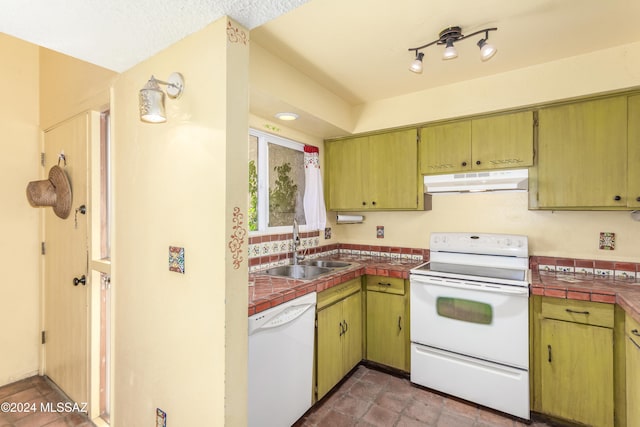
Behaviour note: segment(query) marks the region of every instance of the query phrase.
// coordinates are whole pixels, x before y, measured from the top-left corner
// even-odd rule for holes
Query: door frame
[[[103,112],[92,110],[87,110],[70,117],[59,123],[41,131],[41,152],[45,153],[45,133],[72,119],[82,115],[87,115],[87,139],[88,143],[87,152],[87,227],[88,253],[87,289],[88,293],[87,328],[87,390],[88,416],[97,426],[109,426],[100,417],[100,369],[101,361],[100,342],[101,335],[100,326],[101,282],[100,278],[101,272],[111,277],[111,264],[109,259],[102,259],[100,250],[101,232],[101,216],[98,208],[101,203],[101,140],[103,136],[101,122]],[[46,287],[45,278],[45,259],[44,254],[40,260],[40,302],[39,300],[41,330],[46,331],[45,307],[46,303],[45,294]],[[46,344],[42,343],[40,349],[40,360],[39,375],[44,375],[46,366]],[[43,211],[40,217],[40,240],[44,243],[46,237],[45,216]],[[109,358],[113,362],[114,338],[111,334],[109,345],[110,351]],[[114,371],[112,363],[109,381],[113,385]],[[111,403],[110,412],[113,413],[113,387],[109,399]],[[114,306],[112,302],[110,316],[113,320]],[[48,172],[43,169],[43,176]]]

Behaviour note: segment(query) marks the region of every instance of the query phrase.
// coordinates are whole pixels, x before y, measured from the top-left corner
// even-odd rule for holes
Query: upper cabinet
[[[417,156],[417,131],[413,129],[326,142],[327,175],[326,179],[329,209],[346,211],[379,210],[415,210],[419,208],[419,179]]]
[[[527,111],[453,122],[439,125],[428,126],[421,129],[420,146],[420,174],[435,174],[498,169],[527,167],[533,165],[533,131],[534,125],[533,112]]]
[[[620,96],[587,101],[540,109],[539,116],[537,191],[537,203],[540,208],[578,208],[598,209],[624,208],[640,205],[636,198],[640,196],[638,178],[640,131],[638,121],[640,117],[640,100],[636,97]],[[629,141],[627,134],[627,123],[629,123]]]
[[[640,208],[640,95],[635,95],[628,98],[628,133],[627,156],[627,206],[631,208]]]

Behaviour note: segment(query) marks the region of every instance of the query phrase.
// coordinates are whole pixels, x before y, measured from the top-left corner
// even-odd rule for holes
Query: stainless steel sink
[[[264,271],[264,274],[275,276],[285,277],[297,279],[311,279],[321,275],[332,271],[332,268],[312,265],[284,265],[271,268]]]
[[[351,263],[329,260],[309,260],[301,262],[303,263],[301,264],[320,267],[335,268],[341,268],[350,267]]]

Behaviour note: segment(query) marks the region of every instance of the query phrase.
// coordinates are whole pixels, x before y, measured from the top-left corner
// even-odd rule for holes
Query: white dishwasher
[[[249,317],[248,414],[248,427],[289,427],[312,406],[312,389],[314,344],[316,293],[310,293]]]

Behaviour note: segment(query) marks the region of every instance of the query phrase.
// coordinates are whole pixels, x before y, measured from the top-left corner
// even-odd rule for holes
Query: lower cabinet
[[[408,371],[407,356],[409,335],[407,329],[409,324],[405,300],[405,281],[402,279],[371,275],[366,277],[366,356],[367,360],[398,369],[404,371]]]
[[[593,426],[606,427],[614,425],[614,382],[613,343],[614,305],[608,304],[549,298],[542,298],[540,328],[540,343],[538,347],[540,392],[540,405],[543,413],[556,417]]]
[[[317,400],[321,398],[337,384],[348,372],[362,360],[362,301],[361,280],[359,278],[318,293],[317,332]]]
[[[626,370],[626,395],[627,427],[640,427],[640,322],[635,321],[628,313],[625,320]]]

